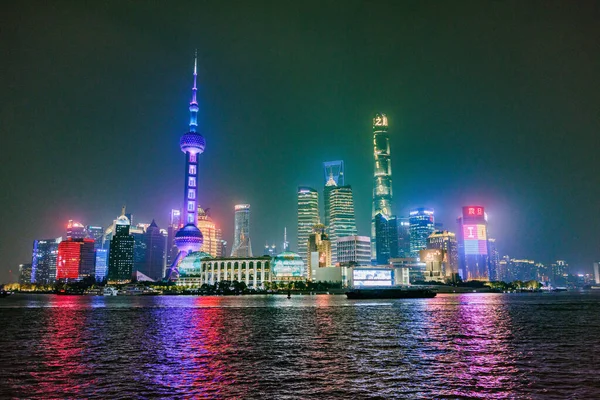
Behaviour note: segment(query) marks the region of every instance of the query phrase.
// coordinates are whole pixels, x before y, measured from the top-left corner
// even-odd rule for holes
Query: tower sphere
[[[186,253],[199,251],[202,246],[203,242],[203,236],[200,230],[192,223],[188,223],[188,224],[179,230],[175,235],[175,244],[179,250]]]
[[[185,153],[189,152],[193,154],[200,154],[204,152],[205,146],[205,140],[203,136],[196,132],[188,132],[181,137],[180,141],[180,145],[181,151]]]

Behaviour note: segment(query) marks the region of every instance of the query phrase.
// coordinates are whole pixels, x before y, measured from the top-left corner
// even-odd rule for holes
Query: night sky
[[[482,204],[488,211],[490,236],[496,237],[500,254],[546,262],[565,258],[574,272],[591,270],[591,263],[600,258],[600,156],[600,3],[581,1],[450,2],[346,1],[336,2],[249,1],[181,2],[5,2],[0,13],[0,188],[0,282],[8,280],[19,264],[31,261],[32,240],[64,235],[68,218],[106,227],[126,204],[136,223],[155,219],[161,228],[166,226],[169,210],[182,204],[184,159],[177,142],[187,128],[194,48],[199,50],[199,129],[208,143],[200,162],[200,203],[209,208],[231,246],[234,203],[248,203],[252,206],[251,237],[255,254],[261,254],[266,240],[281,245],[285,225],[293,250],[296,246],[296,186],[309,185],[322,190],[322,161],[342,159],[346,162],[346,183],[353,185],[359,235],[369,235],[373,163],[371,120],[376,111],[389,115],[395,210],[398,216],[417,206],[432,206],[446,229],[455,230],[461,205]]]

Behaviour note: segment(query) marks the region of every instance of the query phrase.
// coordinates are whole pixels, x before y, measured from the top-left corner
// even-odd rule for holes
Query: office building
[[[327,231],[332,244],[332,248],[333,256],[332,260],[333,264],[337,264],[337,239],[344,237],[357,235],[352,188],[349,185],[345,186],[337,186],[332,188],[329,195],[329,204],[328,208],[330,217]]]
[[[458,255],[458,245],[455,233],[447,231],[434,231],[427,239],[427,249],[434,249],[443,250],[442,256],[443,268],[445,274],[444,279],[452,282],[456,282],[459,276],[458,273],[459,268]]]
[[[459,249],[459,274],[463,280],[477,280],[486,281],[490,280],[488,249],[487,232],[487,218],[483,206],[466,206],[462,208],[462,216],[458,218],[458,230],[457,237]]]
[[[87,233],[84,225],[78,222],[71,220],[69,220],[67,225],[66,238],[69,239],[83,239],[87,237]]]
[[[95,249],[95,276],[96,282],[103,282],[107,278],[108,268],[108,249]]]
[[[145,254],[144,267],[141,272],[155,281],[161,280],[165,276],[166,260],[166,238],[153,219],[150,225],[149,225],[144,234]]]
[[[310,280],[314,280],[316,275],[316,270],[319,268],[328,267],[332,266],[332,245],[327,234],[325,232],[325,226],[322,224],[318,224],[313,227],[313,232],[309,235],[307,247],[308,255],[308,262],[306,271],[307,275],[306,278]]]
[[[86,229],[87,235],[86,237],[90,239],[94,240],[95,249],[103,248],[104,228],[100,226],[94,226],[88,225]]]
[[[110,243],[109,259],[108,264],[108,282],[122,282],[130,280],[134,269],[134,238],[130,234],[130,224],[129,220],[125,215],[123,207],[123,213],[117,220],[115,230]]]
[[[390,146],[388,131],[388,121],[386,115],[377,113],[373,121],[374,168],[373,189],[373,199],[371,229],[371,258],[373,264],[386,264],[390,257],[390,248],[397,246],[398,239],[396,218],[393,216],[392,205],[392,176]],[[390,236],[389,229],[382,229],[381,222],[385,222],[387,226],[392,219],[396,228],[393,240]],[[377,254],[378,248],[387,253],[381,255]],[[378,244],[377,241],[385,241]],[[389,242],[392,240],[395,244]],[[377,226],[379,223],[379,230]]]
[[[373,265],[384,265],[388,264],[390,259],[398,257],[398,231],[397,218],[393,216],[387,217],[383,213],[379,213],[375,216],[374,221],[375,235],[377,239],[375,242],[376,247],[375,248],[376,259],[371,261]]]
[[[337,239],[336,248],[337,253],[336,255],[337,265],[342,266],[367,266],[371,264],[370,242],[370,238],[366,236],[359,236],[356,235],[343,237]]]
[[[174,241],[176,232],[182,227],[181,220],[181,211],[177,209],[171,209],[170,215],[169,224],[167,228],[167,265],[171,265],[177,256],[179,252],[176,246]]]
[[[56,279],[58,248],[59,243],[62,241],[62,236],[54,239],[35,240],[33,244],[32,265],[31,283],[46,285],[54,283]]]
[[[304,265],[308,265],[308,252],[307,248],[308,244],[308,237],[312,232],[315,225],[319,224],[318,192],[314,189],[309,187],[298,187],[298,208],[297,219],[298,223],[297,232],[297,247],[298,253],[301,257]]]
[[[30,263],[26,263],[28,264],[20,264],[19,267],[19,276],[18,280],[19,284],[27,284],[31,283],[32,268],[32,264]]]
[[[410,249],[411,257],[419,257],[420,251],[427,248],[427,238],[435,231],[434,210],[430,208],[417,208],[409,212]]]
[[[252,251],[250,235],[250,204],[239,204],[235,206],[234,235],[234,242],[232,248],[231,257],[240,257],[245,258],[252,257]]]
[[[207,253],[216,258],[225,256],[226,255],[221,253],[221,248],[222,234],[221,229],[218,228],[213,220],[209,215],[209,209],[206,210],[199,206],[198,208],[197,221],[197,226],[203,234],[203,243],[200,251]]]
[[[424,281],[429,282],[433,281],[438,282],[442,282],[446,281],[445,261],[444,263],[445,255],[445,251],[441,249],[425,249],[419,251],[419,256],[420,262],[425,264]]]
[[[594,275],[594,281],[596,285],[600,285],[600,262],[595,262],[593,263]]]
[[[329,194],[331,189],[338,186],[345,186],[344,173],[344,163],[341,159],[336,161],[326,162],[323,163],[324,175],[324,181],[325,183],[323,200],[324,210],[324,220],[323,222],[326,227],[329,227],[329,215],[330,211],[329,206]]]
[[[58,244],[57,267],[56,279],[61,281],[70,280],[78,280],[95,275],[95,262],[94,243],[93,239],[81,238],[72,238],[72,237]]]
[[[411,256],[410,248],[410,226],[409,219],[405,217],[397,217],[398,223],[398,258],[406,258]]]
[[[500,280],[498,271],[500,258],[498,250],[496,244],[496,238],[488,238],[488,243],[489,265],[489,272],[491,281],[496,281]]]

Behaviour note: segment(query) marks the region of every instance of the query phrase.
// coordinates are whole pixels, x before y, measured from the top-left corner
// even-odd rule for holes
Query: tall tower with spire
[[[204,152],[205,146],[205,140],[203,136],[197,132],[197,114],[199,109],[197,99],[197,54],[196,52],[194,63],[192,98],[189,107],[190,114],[189,131],[182,136],[180,140],[180,149],[185,154],[186,160],[185,167],[184,200],[182,211],[184,225],[175,235],[175,244],[179,250],[179,254],[174,261],[167,274],[167,279],[177,279],[179,275],[178,270],[178,265],[185,256],[191,252],[199,251],[203,243],[203,235],[196,225],[197,221],[198,187],[198,156]]]

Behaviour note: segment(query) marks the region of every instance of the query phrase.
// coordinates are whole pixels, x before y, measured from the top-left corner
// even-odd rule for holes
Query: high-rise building
[[[565,260],[557,260],[551,264],[550,268],[551,280],[552,285],[556,287],[559,286],[566,286],[567,282],[568,274],[568,265]]]
[[[58,245],[62,240],[62,236],[54,239],[35,240],[33,244],[32,265],[31,283],[40,284],[53,284],[56,280],[57,261],[58,251]]]
[[[151,223],[147,228],[144,235],[145,249],[145,267],[141,272],[156,281],[160,280],[165,276],[166,258],[166,238],[156,224],[153,219]]]
[[[252,252],[250,236],[250,204],[240,204],[235,205],[234,240],[231,255],[233,257],[253,257]]]
[[[329,194],[331,189],[337,186],[344,186],[344,163],[341,159],[336,161],[325,162],[323,163],[324,171],[324,181],[325,183],[323,200],[324,210],[324,225],[328,228],[330,223],[329,220],[329,215],[330,211],[329,206]]]
[[[197,56],[196,54],[194,65],[192,96],[189,108],[190,114],[189,131],[182,136],[180,140],[180,149],[184,153],[186,158],[185,171],[185,181],[183,215],[183,227],[177,231],[174,238],[174,242],[179,252],[170,265],[167,274],[169,280],[177,280],[179,276],[178,265],[189,253],[199,251],[203,243],[203,235],[196,225],[197,221],[198,181],[198,156],[204,152],[205,146],[205,140],[203,136],[197,132],[197,114],[199,109],[197,99]]]
[[[309,187],[298,187],[298,222],[297,247],[298,253],[302,258],[304,265],[308,265],[308,252],[307,248],[308,244],[308,237],[312,232],[315,225],[319,224],[318,192],[314,189]]]
[[[97,282],[103,282],[107,278],[108,268],[108,249],[99,248],[101,249],[96,249],[95,254],[95,278]]]
[[[325,226],[322,224],[313,225],[313,231],[309,236],[307,245],[308,255],[308,265],[306,278],[313,280],[316,276],[316,269],[319,268],[328,267],[332,266],[332,246],[328,236],[325,232]]]
[[[166,261],[167,265],[171,265],[177,256],[178,252],[179,252],[176,246],[174,241],[176,232],[182,227],[181,222],[181,211],[177,209],[172,209],[170,213],[170,219],[169,225],[167,229],[167,259]]]
[[[388,121],[386,115],[377,113],[373,121],[374,168],[373,195],[373,199],[371,229],[371,258],[373,264],[386,264],[390,258],[388,254],[382,255],[377,254],[377,248],[387,251],[394,245],[390,243],[389,229],[377,229],[377,215],[381,215],[379,222],[385,221],[386,223],[392,220],[396,221],[392,211],[392,176],[390,146],[388,131]],[[396,232],[394,240],[397,246],[398,236]],[[377,244],[378,239],[387,242]],[[381,236],[377,237],[378,232]],[[387,259],[382,263],[383,259]]]
[[[94,240],[85,238],[72,238],[72,237],[58,244],[57,269],[56,280],[78,280],[90,276],[94,276],[95,272],[95,267]]]
[[[87,238],[95,240],[94,241],[95,249],[103,248],[103,246],[104,228],[99,226],[93,226],[89,225],[86,229],[87,233]]]
[[[398,257],[398,231],[397,218],[394,216],[386,217],[383,213],[378,213],[375,217],[374,221],[375,223],[375,234],[377,238],[375,251],[376,257],[375,261],[372,258],[372,264],[377,265],[384,265],[388,264],[390,259]]]
[[[410,211],[409,216],[410,246],[411,257],[420,257],[420,250],[427,249],[427,238],[435,231],[434,210],[430,208],[417,208]]]
[[[352,236],[348,236],[337,238],[336,249],[337,253],[336,257],[338,266],[367,266],[371,264],[370,242],[370,238],[366,236],[359,236],[356,235]]]
[[[594,281],[596,285],[600,285],[600,262],[595,262],[593,263],[594,275]]]
[[[490,280],[495,281],[500,281],[498,271],[500,258],[499,253],[496,246],[496,238],[488,238],[488,246],[489,262],[489,266]]]
[[[133,259],[134,263],[133,267],[133,271],[144,271],[146,267],[146,252],[145,231],[144,224],[139,224],[135,226],[130,225],[129,234],[133,237],[134,241]]]
[[[327,209],[329,209],[329,224],[328,229],[329,235],[332,245],[333,258],[332,259],[333,264],[337,264],[337,239],[348,236],[353,236],[357,235],[352,188],[349,185],[345,186],[336,186],[332,188],[329,194],[329,203]]]
[[[69,239],[82,239],[87,237],[87,233],[84,225],[78,222],[71,220],[69,220],[67,225],[66,238]]]
[[[26,263],[28,264],[20,264],[19,267],[19,284],[27,284],[31,283],[32,268],[32,264],[30,263]]]
[[[442,256],[443,268],[445,274],[444,279],[452,281],[456,281],[458,277],[458,271],[459,267],[458,262],[458,247],[455,233],[447,231],[434,231],[427,239],[427,249],[436,249],[443,250]]]
[[[109,259],[108,264],[108,281],[120,282],[130,280],[133,272],[134,262],[134,238],[130,234],[130,224],[129,220],[125,215],[123,207],[123,213],[117,220],[115,230],[110,243]]]
[[[202,232],[204,241],[200,251],[207,253],[216,258],[225,256],[221,251],[222,231],[216,225],[208,213],[209,209],[206,210],[199,206],[197,217],[198,215],[197,225],[201,232]]]
[[[483,206],[466,206],[462,208],[462,216],[457,219],[459,227],[457,238],[459,249],[459,274],[463,280],[490,280],[487,233],[487,218]]]
[[[411,257],[410,246],[410,226],[409,219],[405,217],[397,217],[398,223],[398,258],[406,258]]]

